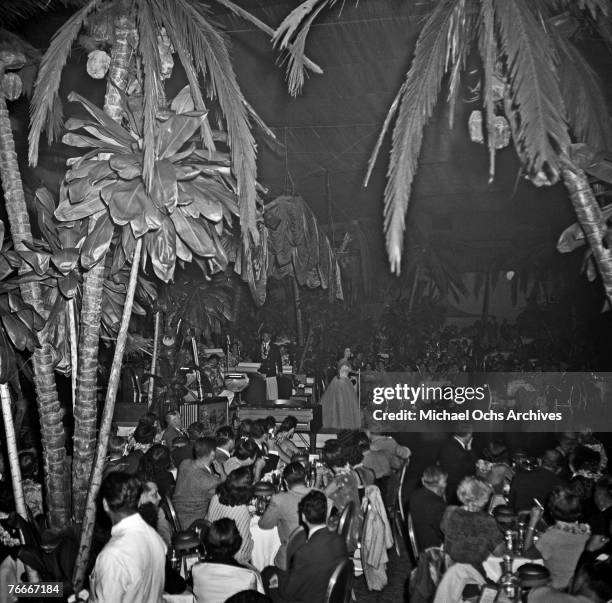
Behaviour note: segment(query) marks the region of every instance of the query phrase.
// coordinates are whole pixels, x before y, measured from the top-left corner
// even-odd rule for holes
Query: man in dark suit
[[[457,487],[464,477],[470,476],[475,474],[476,466],[476,457],[472,450],[472,446],[473,434],[471,428],[467,427],[465,429],[455,432],[451,438],[445,441],[442,445],[438,455],[438,463],[447,473],[446,499],[449,504],[459,504],[457,496]]]
[[[292,552],[287,572],[266,567],[262,573],[262,578],[271,598],[277,603],[292,602],[319,602],[324,600],[329,580],[334,570],[348,555],[345,543],[341,536],[329,530],[326,525],[327,507],[327,499],[321,491],[312,491],[300,501],[298,508],[302,522],[305,526],[308,534],[301,546],[291,548]]]
[[[162,441],[171,451],[173,448],[173,441],[178,437],[188,437],[188,433],[183,429],[181,415],[179,410],[170,410],[165,414],[166,428],[162,436]]]
[[[261,364],[260,371],[268,377],[274,377],[282,373],[282,361],[279,347],[272,343],[272,338],[270,332],[263,332],[262,335],[258,359]]]
[[[563,463],[563,458],[559,450],[547,450],[543,456],[541,466],[531,471],[519,471],[515,476],[512,482],[509,494],[509,503],[516,511],[529,510],[534,506],[534,498],[537,498],[545,507],[547,498],[554,487],[566,485],[565,481],[560,475]]]
[[[413,522],[415,537],[419,551],[432,547],[441,547],[444,537],[440,527],[441,521],[447,506],[444,498],[447,481],[447,473],[438,466],[430,466],[424,472],[422,478],[422,487],[412,492],[409,501],[409,511]]]

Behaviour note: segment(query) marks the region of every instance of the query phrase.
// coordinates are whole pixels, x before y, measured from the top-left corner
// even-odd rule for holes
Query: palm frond
[[[288,88],[291,95],[296,96],[301,92],[305,78],[305,46],[307,37],[313,22],[324,8],[332,6],[337,0],[305,0],[286,17],[278,27],[273,37],[273,44],[287,51],[287,68]]]
[[[494,6],[501,52],[505,55],[513,106],[519,118],[515,144],[528,173],[533,176],[541,172],[547,175],[549,181],[557,181],[559,153],[565,153],[570,143],[563,101],[558,79],[557,62],[550,39],[545,29],[541,26],[525,0],[494,0]]]
[[[415,174],[422,142],[424,127],[431,116],[437,100],[446,69],[449,44],[450,28],[457,4],[463,0],[444,0],[439,2],[425,24],[417,41],[413,62],[406,77],[405,90],[400,101],[398,116],[393,132],[391,153],[384,198],[384,225],[386,240],[386,247],[392,272],[400,273],[406,210],[409,202],[411,187]]]
[[[161,88],[163,84],[160,79],[161,67],[157,41],[157,37],[160,27],[156,21],[151,6],[148,2],[141,2],[137,13],[139,36],[138,43],[144,71],[143,86],[143,107],[144,111],[143,130],[143,147],[144,151],[143,166],[143,178],[146,188],[150,190],[153,176],[155,157],[155,124],[159,101]]]
[[[560,36],[553,36],[558,52],[559,58],[560,86],[572,131],[576,139],[580,142],[584,142],[596,150],[612,149],[612,130],[605,98],[601,86],[600,79],[579,50],[571,41]]]
[[[487,143],[489,154],[489,183],[494,179],[495,171],[494,113],[493,85],[497,46],[495,35],[495,17],[493,5],[493,0],[480,0],[480,24],[479,47],[483,65],[483,106],[485,111],[487,134]]]
[[[233,170],[237,180],[240,203],[240,217],[244,244],[248,246],[250,240],[259,243],[259,235],[256,220],[256,177],[257,171],[255,142],[249,126],[245,101],[236,79],[228,48],[228,42],[213,25],[209,22],[191,0],[159,0],[167,11],[166,19],[171,23],[172,30],[182,34],[187,51],[194,63],[196,70],[209,81],[212,94],[217,98],[226,122]]]
[[[239,6],[230,0],[216,0],[216,2],[227,8],[236,15],[250,22],[272,38],[275,33],[273,28],[262,21],[250,12]],[[323,74],[323,69],[307,57],[304,57],[304,66],[317,74]],[[290,44],[288,48],[292,48]]]
[[[74,5],[79,3],[74,0],[64,0],[60,2],[53,0],[3,0],[0,3],[0,23],[7,25],[14,25],[18,22],[46,11],[50,11],[61,6]]]
[[[449,32],[449,45],[447,57],[447,69],[450,73],[449,84],[449,89],[447,101],[450,105],[449,118],[449,125],[452,130],[454,123],[455,106],[460,82],[460,75],[464,68],[468,53],[472,45],[475,29],[475,16],[478,10],[474,6],[473,0],[463,0],[456,6]]]
[[[43,129],[47,129],[48,142],[52,143],[57,133],[53,129],[53,124],[50,119],[58,94],[62,71],[69,56],[72,45],[77,37],[88,14],[95,10],[98,0],[90,0],[68,20],[54,36],[48,49],[43,56],[37,77],[31,104],[31,126],[28,139],[29,143],[29,164],[33,166],[37,165],[40,137]]]

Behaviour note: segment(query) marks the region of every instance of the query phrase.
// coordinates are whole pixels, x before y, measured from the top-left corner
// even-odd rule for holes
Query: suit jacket
[[[173,443],[174,439],[180,436],[187,436],[187,433],[182,430],[180,430],[175,427],[171,425],[166,428],[167,429],[163,432],[162,439],[167,447],[171,449],[173,447]]]
[[[185,460],[189,459],[193,459],[193,443],[189,442],[184,446],[179,448],[175,448],[171,453],[175,467],[180,467],[181,463]]]
[[[277,526],[281,545],[275,559],[275,565],[282,569],[286,569],[287,565],[286,554],[287,543],[292,532],[299,527],[299,518],[298,505],[301,499],[313,489],[303,485],[299,485],[286,492],[281,492],[273,495],[267,508],[263,515],[258,522],[261,529],[271,529]]]
[[[419,550],[424,550],[431,547],[438,547],[442,545],[444,538],[440,525],[446,506],[446,502],[439,496],[427,488],[423,487],[414,491],[411,495],[409,501],[409,508],[413,521],[415,536]]]
[[[467,450],[453,437],[444,442],[441,447],[438,456],[438,461],[440,465],[448,474],[446,493],[446,499],[449,504],[458,504],[457,493],[457,488],[462,479],[468,476],[474,475],[476,470],[476,457],[472,450]]]
[[[531,471],[519,471],[515,476],[511,484],[509,495],[509,504],[517,511],[529,509],[534,505],[533,499],[537,498],[544,506],[550,493],[554,487],[561,485],[565,485],[565,481],[558,475],[543,467],[539,467]]]
[[[282,373],[282,361],[279,347],[272,343],[270,343],[267,358],[263,359],[261,352],[261,344],[258,353],[258,360],[261,364],[260,372],[269,377],[272,377]]]
[[[344,541],[340,535],[327,529],[323,528],[314,533],[303,545],[296,550],[289,561],[289,569],[285,572],[279,572],[278,600],[283,601],[315,603],[320,603],[324,601],[329,580],[334,570],[339,563],[349,556]]]
[[[196,461],[187,459],[181,463],[178,472],[175,490],[172,500],[182,528],[187,529],[196,519],[205,519],[210,502],[221,479],[207,469],[197,467]]]

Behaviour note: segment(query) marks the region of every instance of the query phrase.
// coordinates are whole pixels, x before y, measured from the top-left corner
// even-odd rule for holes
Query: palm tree
[[[389,126],[395,117],[384,200],[386,246],[392,272],[400,273],[405,221],[425,127],[435,108],[444,79],[448,79],[450,105],[456,102],[461,75],[473,50],[477,48],[481,61],[481,88],[490,160],[490,177],[494,177],[495,157],[495,114],[504,114],[511,128],[515,148],[521,160],[525,176],[537,185],[551,185],[561,180],[566,187],[579,221],[592,249],[608,298],[612,299],[612,254],[602,243],[604,224],[584,171],[572,161],[572,139],[587,143],[596,149],[609,147],[612,140],[610,124],[597,77],[579,50],[577,43],[585,26],[608,43],[612,40],[608,3],[597,0],[587,0],[577,3],[570,0],[438,0],[424,25],[417,40],[410,68],[391,106],[369,164],[366,184]],[[303,55],[306,35],[314,20],[326,6],[334,5],[335,0],[308,0],[292,11],[277,29],[274,41],[289,54],[288,67],[290,91],[297,95],[303,83]]]
[[[0,86],[0,176],[13,243],[16,250],[27,251],[27,243],[32,242],[32,235],[7,107],[7,94],[12,101],[19,96],[21,79],[18,72],[35,59],[37,54],[33,48],[12,34],[2,31],[0,51],[0,77],[5,81],[10,77],[10,86]],[[52,526],[59,527],[66,524],[70,516],[65,493],[66,456],[64,431],[61,419],[61,412],[55,380],[52,350],[43,332],[40,346],[33,350],[33,367],[44,452],[44,470],[50,522]],[[40,285],[35,282],[23,282],[20,287],[23,298],[40,316],[46,315]],[[22,269],[27,269],[24,261]]]
[[[164,32],[179,58],[185,71],[196,111],[206,110],[200,85],[206,82],[208,92],[217,100],[227,125],[227,137],[231,152],[231,166],[237,180],[240,193],[239,209],[245,254],[250,254],[251,243],[259,243],[259,233],[256,222],[256,149],[248,122],[249,108],[238,86],[231,62],[226,38],[216,29],[201,6],[192,0],[114,0],[104,3],[92,0],[75,13],[55,35],[42,60],[32,103],[32,125],[30,133],[30,164],[36,165],[40,136],[46,125],[58,92],[62,71],[76,37],[87,23],[91,40],[101,48],[110,48],[110,65],[108,71],[104,112],[119,124],[124,117],[122,98],[130,85],[144,96],[143,168],[145,185],[149,191],[153,184],[155,114],[158,108],[164,104],[163,77],[158,48],[158,37]],[[96,414],[97,363],[101,302],[105,263],[102,259],[85,273],[81,311],[75,430],[73,481],[73,513],[78,522],[82,519],[87,491],[94,459],[96,436],[95,422]],[[214,135],[205,119],[200,129],[207,149],[212,153],[215,149]],[[90,232],[96,227],[96,216],[90,218]],[[48,130],[49,141],[53,141],[53,133]]]

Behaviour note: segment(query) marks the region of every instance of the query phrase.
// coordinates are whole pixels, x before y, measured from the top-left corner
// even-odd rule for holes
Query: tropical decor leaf
[[[320,229],[316,218],[311,209],[301,197],[279,196],[264,206],[264,222],[268,231],[268,253],[269,257],[268,274],[271,278],[281,279],[288,276],[294,277],[299,285],[314,288],[320,287],[329,291],[330,300],[343,299],[342,286],[338,287],[340,269],[332,247],[327,237]]]
[[[47,128],[47,138],[49,143],[53,142],[57,134],[53,127],[53,121],[49,122],[57,112],[54,108],[57,102],[62,70],[66,63],[73,45],[88,15],[95,10],[99,0],[90,0],[72,16],[61,29],[57,31],[41,61],[31,103],[31,126],[28,138],[29,144],[28,158],[30,165],[35,166],[38,160],[39,142],[43,130]]]
[[[557,65],[555,53],[547,34],[525,0],[493,0],[501,54],[505,57],[505,65],[510,86],[512,110],[516,112],[518,120],[514,142],[527,174],[534,180],[543,173],[550,184],[559,179],[560,155],[566,153],[570,143],[567,121],[556,68],[550,68]]]
[[[563,76],[560,80],[561,90],[572,131],[576,139],[587,144],[597,150],[612,149],[612,128],[609,117],[609,113],[599,77],[573,42],[559,35],[553,37],[559,58],[559,69]]]
[[[246,106],[242,93],[238,85],[228,49],[227,41],[203,14],[201,6],[191,0],[155,0],[156,9],[165,17],[163,22],[171,41],[180,40],[179,47],[184,42],[183,51],[193,62],[196,72],[206,79],[211,95],[217,98],[227,124],[227,129],[232,165],[237,181],[243,244],[248,247],[251,241],[258,243],[256,177],[257,173],[255,141],[249,127]]]
[[[401,98],[396,122],[393,130],[391,151],[384,197],[384,225],[387,251],[392,272],[399,274],[401,267],[401,262],[406,213],[410,197],[411,186],[415,176],[425,125],[431,116],[436,103],[446,69],[451,45],[450,37],[453,20],[457,6],[463,0],[444,0],[439,2],[425,24],[417,41],[413,61],[406,77],[404,93]]]

